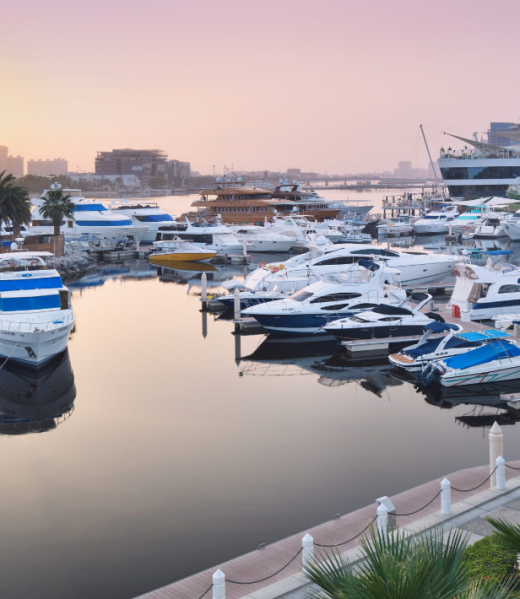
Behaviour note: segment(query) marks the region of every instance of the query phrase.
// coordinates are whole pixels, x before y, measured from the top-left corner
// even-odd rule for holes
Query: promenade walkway
[[[277,542],[151,592],[141,595],[138,599],[195,599],[212,597],[212,576],[218,568],[224,572],[226,579],[226,599],[239,599],[247,596],[251,599],[270,599],[281,596],[294,597],[305,596],[300,592],[309,586],[302,574],[302,538],[307,532],[314,538],[315,554],[319,560],[319,551],[341,551],[353,562],[359,557],[359,541],[365,531],[375,522],[376,508],[375,503]],[[444,521],[445,531],[455,527],[471,527],[471,522],[475,521],[472,542],[484,536],[486,522],[480,517],[514,500],[514,513],[520,522],[520,461],[506,463],[506,491],[499,491],[490,487],[490,469],[489,465],[462,470],[446,475],[451,484],[452,512],[450,516],[442,516],[440,512],[440,483],[443,477],[401,493],[391,498],[396,510],[397,526],[413,534]]]

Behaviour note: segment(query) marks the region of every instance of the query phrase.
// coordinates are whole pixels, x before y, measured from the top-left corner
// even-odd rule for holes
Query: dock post
[[[380,534],[386,538],[388,530],[388,509],[382,502],[377,508],[377,527]]]
[[[219,569],[212,575],[213,591],[213,599],[225,599],[225,576],[223,572]]]
[[[451,485],[448,479],[444,478],[441,482],[441,511],[442,515],[449,516],[451,513]]]
[[[505,474],[505,461],[503,457],[499,456],[496,460],[496,486],[498,491],[504,491],[506,487]]]
[[[314,543],[313,538],[308,532],[302,539],[302,565],[304,575],[305,573],[305,569],[313,564],[314,560]]]
[[[241,310],[240,312],[241,302],[238,289],[239,288],[235,288],[234,293],[234,320],[236,321],[240,320],[241,316]]]
[[[516,323],[514,323],[513,328],[513,335],[515,336],[519,336],[520,334],[520,326]]]
[[[496,462],[498,457],[503,456],[503,434],[496,420],[489,433],[490,455],[490,473],[494,471],[496,467]],[[496,476],[496,472],[491,475],[490,482],[490,488],[495,487],[497,483]]]
[[[243,241],[243,256],[247,258],[247,241],[245,238]]]
[[[203,272],[201,278],[201,294],[203,302],[208,300],[207,289],[207,276],[205,272]]]
[[[202,312],[202,333],[204,340],[207,336],[207,313],[204,309]]]

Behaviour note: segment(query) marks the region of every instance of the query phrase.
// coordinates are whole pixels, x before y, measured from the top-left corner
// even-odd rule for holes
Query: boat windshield
[[[14,257],[13,256],[2,258],[0,256],[0,272],[14,272],[27,271],[46,270],[54,268],[54,256],[45,257],[35,256],[24,256],[22,255]]]
[[[309,298],[313,296],[313,293],[308,292],[304,290],[300,290],[300,291],[290,296],[289,299],[302,302]]]

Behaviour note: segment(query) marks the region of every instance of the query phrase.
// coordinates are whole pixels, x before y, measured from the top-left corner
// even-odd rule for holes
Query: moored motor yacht
[[[129,217],[123,214],[118,214],[107,208],[98,200],[82,198],[80,189],[63,189],[63,196],[69,196],[74,204],[73,220],[66,219],[61,222],[60,232],[67,238],[75,238],[87,235],[112,238],[131,237],[137,243],[141,242],[148,229],[147,225],[143,223],[133,223]],[[40,210],[49,190],[45,190],[39,198],[31,200],[34,207],[31,224],[28,235],[49,234],[54,234],[54,222],[46,218],[41,214]],[[60,189],[59,184],[53,184],[50,189]]]
[[[123,215],[128,217],[134,225],[138,225],[144,222],[148,229],[141,240],[142,244],[151,244],[155,241],[159,227],[167,224],[171,224],[174,219],[171,215],[159,207],[157,203],[146,201],[146,204],[136,203],[130,203],[128,199],[117,201],[113,199],[109,207],[114,213]]]
[[[488,217],[483,219],[481,223],[477,224],[474,230],[462,238],[467,239],[497,239],[503,237],[508,237],[505,228],[505,221],[492,217]]]
[[[498,331],[490,330],[478,332],[476,331],[464,332],[460,325],[444,323],[435,321],[425,326],[425,333],[417,343],[407,347],[396,353],[389,356],[390,363],[409,372],[421,371],[429,362],[443,359],[466,352],[482,345],[490,340],[504,337],[504,334]],[[443,333],[448,333],[444,336],[438,336]]]
[[[325,331],[343,342],[355,340],[413,336],[422,334],[425,326],[435,320],[443,321],[442,317],[434,313],[424,314],[421,310],[431,299],[430,294],[420,293],[414,293],[398,305],[382,304],[369,311],[345,318],[339,319],[325,326]],[[410,304],[412,300],[419,302],[414,306]]]
[[[429,212],[413,223],[413,228],[417,234],[435,234],[448,233],[449,227],[449,223],[454,221],[458,214],[458,208],[451,204],[443,204],[445,203],[437,205]]]
[[[378,236],[384,236],[388,237],[406,235],[410,235],[413,231],[413,227],[409,216],[398,216],[393,218],[387,219],[387,221],[381,224],[377,225]]]
[[[383,303],[392,304],[401,304],[406,298],[406,292],[401,289],[398,278],[399,272],[394,269],[384,267],[368,260],[360,260],[359,267],[353,268],[339,276],[323,277],[321,281],[308,286],[287,298],[266,303],[243,310],[244,315],[254,317],[263,327],[272,332],[303,334],[323,332],[323,327],[337,319],[373,308]]]
[[[290,251],[295,243],[295,239],[286,235],[280,234],[260,226],[250,225],[244,225],[238,226],[230,225],[229,228],[240,242],[246,241],[248,245],[248,251],[253,252],[265,253],[276,252],[284,253]]]
[[[36,366],[66,349],[70,332],[75,320],[71,307],[70,292],[63,284],[60,275],[53,265],[54,255],[48,252],[22,252],[0,254],[0,356],[29,363]]]
[[[163,241],[154,242],[154,251],[150,254],[149,259],[152,262],[200,262],[209,261],[217,255],[217,250],[212,250],[204,249],[192,243],[178,239],[179,240]]]
[[[514,265],[503,261],[505,257],[514,254],[511,250],[482,251],[482,255],[488,255],[486,266],[479,266],[474,264],[460,263],[456,266],[455,273],[457,278],[450,302],[453,314],[458,318],[463,313],[469,313],[469,320],[487,320],[499,315],[514,312],[520,308],[520,269]]]
[[[156,237],[156,241],[169,241],[179,239],[187,241],[207,250],[213,250],[219,253],[241,253],[243,250],[243,243],[238,240],[234,234],[228,227],[224,226],[218,218],[214,222],[210,223],[203,219],[199,219],[193,222],[189,218],[185,218],[184,222],[176,221],[171,225],[159,227]]]

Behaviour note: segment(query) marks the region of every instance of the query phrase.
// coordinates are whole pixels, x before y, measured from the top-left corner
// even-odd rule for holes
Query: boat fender
[[[282,263],[281,262],[278,266],[279,271],[280,270],[284,270],[285,269],[285,265]]]

